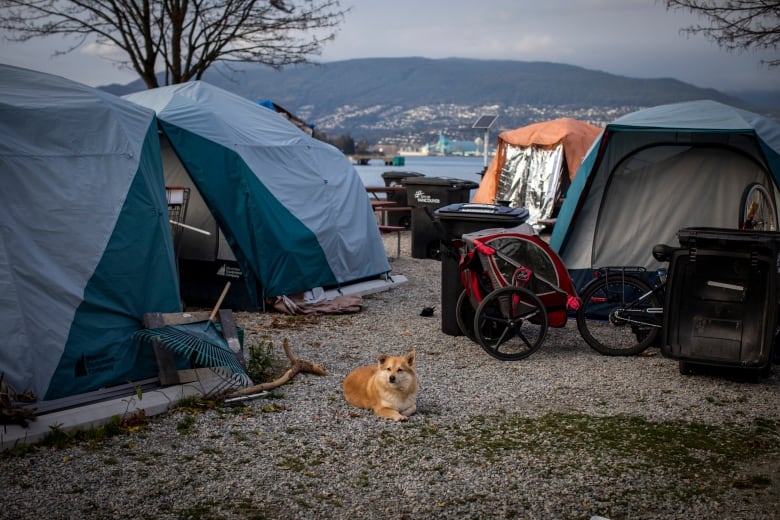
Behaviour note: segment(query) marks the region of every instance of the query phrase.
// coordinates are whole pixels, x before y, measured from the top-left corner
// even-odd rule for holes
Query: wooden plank
[[[160,328],[169,325],[174,325],[185,324],[203,321],[207,321],[211,312],[205,311],[199,311],[197,312],[171,313],[148,313],[144,314],[144,326],[147,328]]]
[[[396,193],[406,191],[407,187],[401,186],[396,185],[394,186],[370,186],[364,187],[368,193]]]
[[[370,199],[370,202],[372,209],[377,210],[392,207],[399,207],[397,202],[391,200],[383,199]]]

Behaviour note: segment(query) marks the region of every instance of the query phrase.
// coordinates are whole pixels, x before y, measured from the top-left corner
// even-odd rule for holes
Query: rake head
[[[211,321],[204,326],[203,322],[175,325],[170,325],[154,329],[142,329],[135,332],[133,338],[153,344],[156,342],[172,352],[190,360],[196,366],[214,368],[218,370],[227,370],[228,378],[237,386],[250,386],[252,382],[238,359]]]

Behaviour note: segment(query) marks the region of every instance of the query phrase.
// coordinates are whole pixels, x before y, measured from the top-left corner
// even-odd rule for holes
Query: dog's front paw
[[[397,421],[405,421],[407,418],[407,416],[403,415],[396,410],[389,408],[384,407],[384,408],[375,409],[375,413],[379,416],[384,418],[391,419]]]

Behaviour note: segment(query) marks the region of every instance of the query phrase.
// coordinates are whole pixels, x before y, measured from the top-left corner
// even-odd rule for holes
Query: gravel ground
[[[277,376],[285,370],[287,362],[281,347],[286,338],[297,356],[324,366],[329,375],[297,374],[291,383],[242,406],[188,407],[157,417],[139,430],[62,449],[49,448],[1,457],[2,518],[426,518],[471,518],[588,519],[592,517],[657,519],[684,518],[777,519],[780,509],[780,376],[776,365],[770,378],[752,384],[730,374],[712,373],[681,376],[676,362],[651,349],[639,357],[615,358],[599,355],[583,342],[572,320],[561,329],[551,329],[542,350],[519,362],[496,361],[469,339],[442,334],[440,316],[440,262],[409,258],[409,236],[403,237],[401,258],[392,263],[394,274],[404,274],[410,281],[387,292],[365,297],[362,313],[295,320],[276,314],[237,313],[238,324],[246,330],[245,345],[272,341]],[[388,421],[349,406],[341,396],[341,380],[353,367],[374,362],[379,353],[398,354],[416,348],[420,389],[417,414],[405,422]],[[423,307],[435,307],[434,317],[420,316]],[[394,253],[394,236],[387,236],[386,249]]]

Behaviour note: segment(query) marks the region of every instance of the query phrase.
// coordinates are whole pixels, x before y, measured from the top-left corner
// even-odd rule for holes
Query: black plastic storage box
[[[669,267],[664,316],[664,344],[661,351],[665,356],[680,360],[680,373],[688,373],[692,366],[703,365],[756,369],[759,374],[768,374],[771,364],[771,354],[777,315],[777,261],[780,242],[780,233],[714,228],[685,228],[677,232],[681,249],[673,254]]]
[[[528,208],[512,208],[500,205],[461,203],[456,203],[435,210],[435,219],[440,225],[445,236],[441,237],[440,245],[442,266],[441,273],[441,310],[442,332],[454,336],[463,335],[457,323],[457,300],[463,288],[460,277],[458,248],[462,235],[486,229],[501,228],[512,228],[522,224],[529,218]]]
[[[440,234],[433,223],[434,210],[456,203],[464,203],[470,201],[470,190],[478,188],[478,183],[460,179],[436,177],[409,177],[402,181],[406,188],[408,203],[411,208],[411,257],[416,258],[439,258]]]
[[[424,174],[413,172],[406,172],[388,171],[381,174],[386,187],[402,187],[404,179],[415,177],[415,178],[424,177]],[[387,213],[387,221],[388,225],[397,226],[411,227],[411,210],[407,211],[395,211]],[[408,206],[408,197],[405,189],[400,191],[389,193],[387,195],[387,199],[394,202],[400,206]]]

